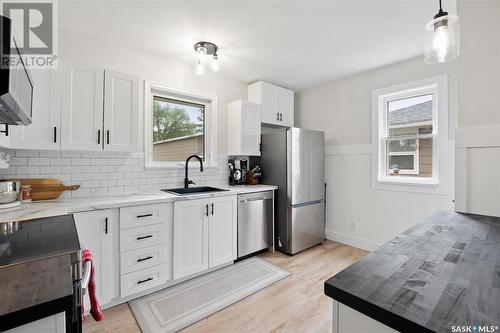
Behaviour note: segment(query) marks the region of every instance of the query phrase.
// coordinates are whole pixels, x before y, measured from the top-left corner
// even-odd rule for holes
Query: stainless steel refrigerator
[[[298,128],[284,128],[262,127],[262,149],[261,153],[262,179],[263,183],[277,185],[278,189],[275,198],[275,244],[280,251],[290,254],[294,254],[319,243],[325,240],[325,193],[324,164],[324,132]]]

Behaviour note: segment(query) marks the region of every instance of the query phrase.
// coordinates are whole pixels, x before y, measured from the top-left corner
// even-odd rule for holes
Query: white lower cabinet
[[[173,248],[173,280],[189,276],[223,264],[229,263],[236,259],[237,253],[237,215],[236,196],[229,196],[217,197],[208,199],[179,201],[174,203]]]
[[[172,203],[144,205],[120,208],[120,296],[125,297],[163,284],[172,279],[172,262],[171,258],[172,236]]]
[[[93,262],[95,269],[95,279],[98,299],[102,305],[110,303],[112,299],[119,296],[119,268],[118,251],[119,243],[118,212],[117,208],[110,210],[101,210],[77,213],[73,214],[80,242],[82,247],[90,250],[93,257]],[[89,298],[85,295],[84,300],[85,313],[89,313],[90,308]]]

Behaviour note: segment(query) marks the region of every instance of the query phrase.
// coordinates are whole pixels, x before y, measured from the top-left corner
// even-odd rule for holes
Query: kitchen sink
[[[229,191],[229,190],[212,187],[206,186],[201,186],[199,187],[182,188],[162,189],[161,191],[174,194],[177,195],[186,195],[201,194],[215,192]]]

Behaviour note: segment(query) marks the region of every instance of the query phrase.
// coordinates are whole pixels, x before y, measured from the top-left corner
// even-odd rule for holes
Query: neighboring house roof
[[[432,120],[432,100],[431,100],[408,107],[392,111],[390,111],[388,116],[389,120],[389,125],[399,125],[404,124],[419,123]]]

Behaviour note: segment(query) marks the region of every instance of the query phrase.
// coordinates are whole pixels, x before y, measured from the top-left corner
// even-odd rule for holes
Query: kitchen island
[[[333,332],[458,332],[498,332],[500,324],[500,218],[450,212],[436,212],[429,218],[406,231],[364,258],[326,281],[324,286],[326,295],[333,299]]]

